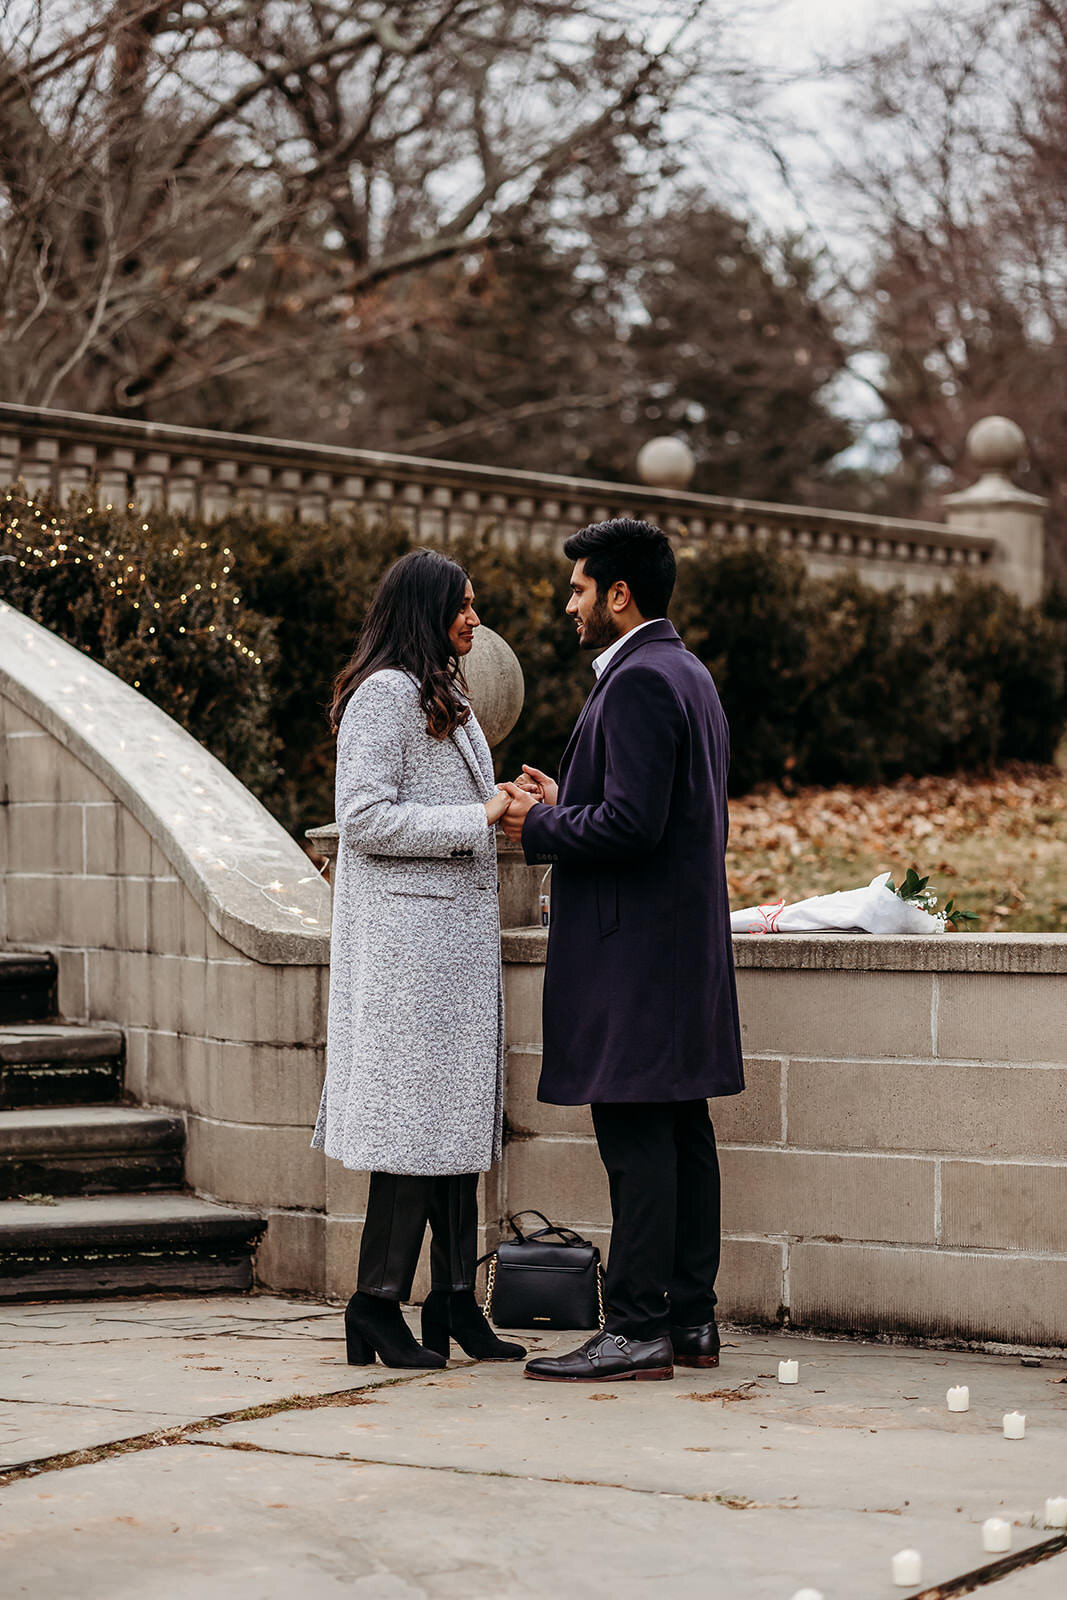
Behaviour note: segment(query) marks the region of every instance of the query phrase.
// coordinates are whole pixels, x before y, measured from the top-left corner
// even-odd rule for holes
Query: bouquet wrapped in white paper
[[[793,933],[827,931],[885,934],[939,934],[945,931],[945,915],[933,915],[919,905],[903,900],[888,886],[890,874],[886,872],[875,877],[868,886],[809,898],[789,905],[782,901],[734,911],[731,916],[731,931],[737,933]]]

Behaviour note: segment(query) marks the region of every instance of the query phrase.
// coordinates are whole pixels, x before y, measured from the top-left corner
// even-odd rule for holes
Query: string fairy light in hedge
[[[59,574],[64,567],[89,565],[106,576],[107,590],[115,600],[127,601],[135,614],[147,609],[162,614],[144,633],[151,653],[167,630],[157,626],[175,604],[187,608],[199,598],[213,604],[213,618],[193,625],[178,624],[176,634],[190,640],[221,636],[228,647],[247,664],[261,669],[263,657],[233,630],[214,606],[240,605],[240,596],[220,593],[223,586],[217,574],[194,580],[177,599],[161,600],[153,593],[153,578],[143,554],[121,550],[108,542],[94,550],[82,533],[13,485],[6,490],[0,516],[0,540],[6,534],[13,539],[16,553],[4,557],[28,573],[44,578]],[[193,541],[187,546],[180,543],[170,547],[170,559],[179,561],[211,551],[207,541]],[[221,573],[223,579],[229,578],[233,563],[233,550],[223,547]],[[151,521],[140,521],[139,533],[151,535]],[[88,518],[94,514],[94,506],[82,506],[78,514]],[[160,655],[149,653],[148,666],[159,666]],[[134,502],[128,502],[126,510],[135,511]],[[140,687],[141,678],[134,678],[134,687]]]

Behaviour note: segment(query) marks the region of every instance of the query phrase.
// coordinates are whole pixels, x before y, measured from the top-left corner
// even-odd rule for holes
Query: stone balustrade
[[[63,497],[94,485],[100,502],[159,505],[213,519],[241,506],[272,516],[310,520],[356,512],[400,522],[419,540],[442,544],[471,533],[487,533],[511,545],[557,545],[578,526],[613,515],[648,516],[673,534],[681,554],[709,543],[765,544],[797,553],[816,576],[852,571],[875,587],[929,591],[964,571],[1000,581],[1029,601],[1041,593],[1043,501],[1014,489],[1006,475],[1022,451],[1014,437],[987,428],[978,446],[996,457],[991,478],[986,456],[975,454],[987,476],[948,504],[946,523],[913,521],[696,494],[676,489],[606,482],[13,405],[0,403],[0,482],[21,477],[31,494],[52,491]]]

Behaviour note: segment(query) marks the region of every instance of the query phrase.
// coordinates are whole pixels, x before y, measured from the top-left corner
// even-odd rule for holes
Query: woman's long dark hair
[[[420,705],[426,716],[427,732],[440,741],[450,736],[471,714],[457,690],[464,687],[459,661],[447,633],[463,608],[468,574],[458,563],[434,551],[419,549],[405,554],[386,571],[378,585],[361,628],[353,656],[337,676],[328,715],[332,730],[336,733],[350,697],[369,675],[386,667],[409,672],[418,683]]]

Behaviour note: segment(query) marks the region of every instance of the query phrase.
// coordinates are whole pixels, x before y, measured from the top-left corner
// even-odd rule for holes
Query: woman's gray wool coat
[[[334,884],[326,1080],[312,1144],[353,1170],[442,1176],[486,1170],[500,1153],[504,1041],[495,830],[488,825],[483,803],[495,790],[490,751],[474,715],[444,742],[429,735],[414,679],[388,668],[370,675],[355,691],[343,715],[337,742],[336,799],[339,847]]]

